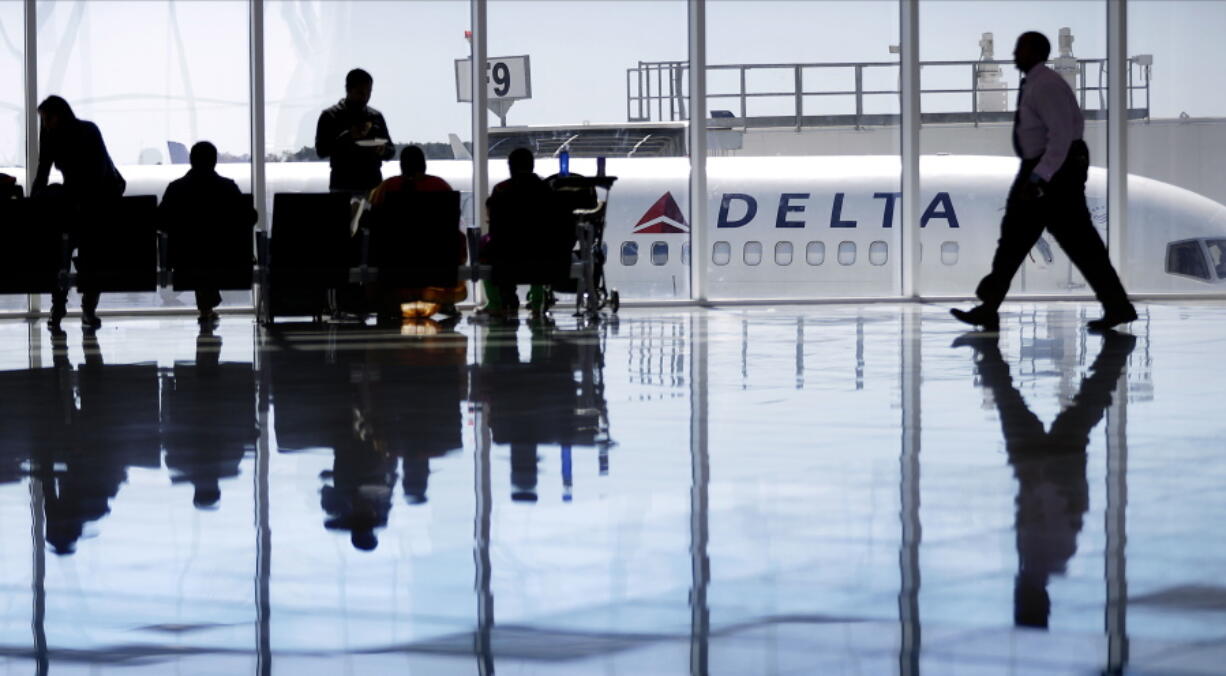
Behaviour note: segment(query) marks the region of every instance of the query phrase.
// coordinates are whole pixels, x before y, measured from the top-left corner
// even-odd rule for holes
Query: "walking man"
[[[1036,31],[1020,35],[1014,51],[1014,64],[1023,73],[1013,127],[1013,147],[1021,162],[1019,172],[1010,190],[1001,227],[1001,234],[989,274],[979,284],[975,293],[983,303],[969,310],[950,309],[956,319],[992,332],[999,329],[998,310],[1016,272],[1046,227],[1092,288],[1105,310],[1102,317],[1087,323],[1091,331],[1103,331],[1138,318],[1095,228],[1085,200],[1085,188],[1090,162],[1088,147],[1083,140],[1084,118],[1073,91],[1060,75],[1044,65],[1050,53],[1049,39]]]

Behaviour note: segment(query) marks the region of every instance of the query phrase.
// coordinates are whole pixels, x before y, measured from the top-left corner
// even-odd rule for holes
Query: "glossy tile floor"
[[[412,325],[399,330],[293,327],[264,333],[246,317],[226,316],[217,331],[201,335],[191,319],[112,318],[93,336],[69,321],[62,337],[20,320],[0,322],[0,674],[491,674],[1221,674],[1226,654],[1226,303],[1148,304],[1128,335],[1092,337],[1082,327],[1098,308],[1077,303],[1009,304],[999,340],[963,334],[940,305],[624,310],[618,322],[579,329],[568,316],[551,326]]]

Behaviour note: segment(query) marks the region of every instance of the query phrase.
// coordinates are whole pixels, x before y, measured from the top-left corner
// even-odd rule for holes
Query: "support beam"
[[[707,96],[705,75],[706,69],[706,0],[688,0],[689,85],[689,107],[688,146],[691,163],[689,198],[691,252],[691,298],[700,303],[708,301],[707,277],[710,244],[708,235],[707,194],[707,147],[706,140]]]
[[[1107,160],[1108,176],[1108,224],[1107,243],[1112,263],[1119,272],[1127,286],[1129,269],[1125,264],[1127,248],[1127,146],[1128,63],[1127,50],[1127,3],[1121,0],[1107,1],[1108,120],[1107,124],[1108,148]]]
[[[901,177],[901,218],[900,295],[907,299],[919,297],[918,278],[920,254],[919,248],[920,196],[920,126],[921,120],[919,44],[919,0],[900,0],[900,62],[901,158],[902,162]]]
[[[471,56],[470,60],[471,74],[471,104],[473,173],[472,178],[472,208],[473,226],[482,228],[483,233],[488,232],[485,210],[485,199],[489,192],[488,159],[488,99],[486,70],[488,61],[487,20],[487,0],[471,0]]]
[[[23,18],[24,104],[24,116],[26,141],[25,150],[25,178],[24,183],[26,196],[30,194],[38,162],[39,150],[39,119],[37,115],[38,94],[37,47],[37,19],[36,0],[25,0]],[[37,294],[29,294],[27,301],[27,308],[29,313],[38,313],[41,309],[41,296]]]
[[[265,161],[266,145],[265,83],[264,20],[264,0],[251,0],[249,32],[250,44],[250,67],[249,82],[250,86],[251,162],[251,192],[258,215],[257,227],[267,232],[270,228],[267,211],[267,202]]]

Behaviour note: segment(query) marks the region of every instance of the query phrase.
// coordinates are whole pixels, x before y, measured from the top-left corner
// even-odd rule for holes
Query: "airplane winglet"
[[[471,160],[473,159],[471,154],[461,141],[457,134],[451,133],[447,135],[452,149],[454,159],[461,160]]]

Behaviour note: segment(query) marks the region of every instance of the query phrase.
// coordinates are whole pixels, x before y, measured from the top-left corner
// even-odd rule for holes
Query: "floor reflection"
[[[84,665],[102,672],[420,671],[424,673],[1087,673],[1094,672],[1215,673],[1226,646],[1226,597],[1215,573],[1226,565],[1222,447],[1226,419],[1212,413],[1226,386],[1203,373],[1219,356],[1226,305],[1150,306],[1134,334],[1085,335],[1080,305],[1053,303],[1005,311],[1000,335],[964,334],[939,306],[896,305],[623,312],[620,321],[585,325],[568,317],[521,323],[413,322],[398,328],[288,325],[267,330],[227,318],[216,331],[166,320],[115,319],[97,333],[26,331],[28,353],[0,345],[0,374],[0,572],[0,666],[43,673]]]
[[[1050,429],[1033,413],[1014,384],[1009,367],[1002,356],[997,335],[968,333],[955,341],[955,346],[969,346],[974,350],[981,386],[991,391],[997,409],[1010,465],[1018,482],[1015,523],[1018,569],[1014,586],[1014,621],[1017,626],[1048,628],[1051,609],[1048,587],[1050,576],[1063,573],[1077,549],[1077,541],[1090,500],[1086,476],[1087,447],[1092,429],[1102,420],[1137,339],[1132,335],[1110,332],[1103,337],[1101,350],[1071,402],[1052,422]]]

